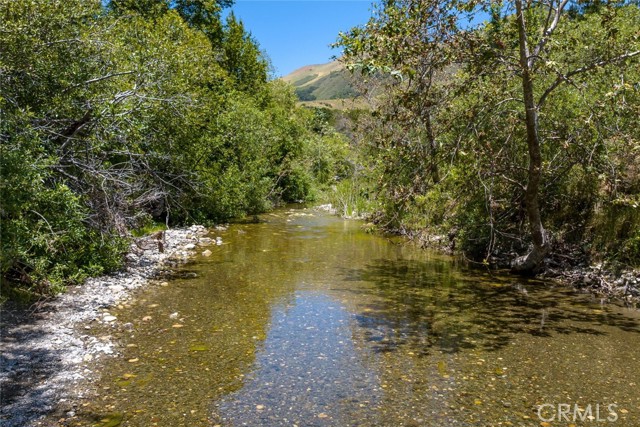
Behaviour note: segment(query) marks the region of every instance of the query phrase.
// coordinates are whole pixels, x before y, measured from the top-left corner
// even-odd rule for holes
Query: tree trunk
[[[429,155],[430,167],[429,167],[432,180],[434,185],[440,183],[440,177],[439,170],[437,162],[437,154],[438,150],[437,143],[435,139],[435,135],[432,126],[431,113],[427,111],[426,117],[425,124],[430,151]]]
[[[531,73],[533,59],[530,55],[527,40],[526,29],[521,0],[517,0],[516,5],[519,34],[520,66],[521,64],[523,94],[525,110],[528,152],[529,156],[528,180],[525,192],[525,203],[533,245],[533,249],[526,255],[516,258],[512,264],[512,271],[525,274],[534,272],[542,266],[549,247],[541,219],[539,203],[539,191],[542,169],[542,160],[538,130],[538,112],[534,97],[534,91]]]

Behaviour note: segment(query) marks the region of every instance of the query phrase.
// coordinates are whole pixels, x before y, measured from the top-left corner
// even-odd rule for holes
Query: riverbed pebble
[[[7,323],[8,316],[4,315],[1,333],[3,356],[11,362],[0,373],[0,389],[15,387],[18,398],[10,402],[3,402],[0,418],[3,427],[14,427],[32,425],[39,418],[53,410],[52,402],[57,402],[64,397],[76,400],[90,389],[90,383],[98,377],[100,373],[86,368],[87,364],[101,357],[118,355],[111,335],[105,335],[98,338],[85,334],[93,328],[88,324],[93,321],[103,325],[96,328],[117,326],[117,317],[108,310],[113,307],[121,306],[132,290],[148,284],[154,277],[188,260],[190,255],[186,248],[196,248],[195,244],[209,231],[203,226],[196,225],[185,229],[170,229],[165,231],[164,252],[160,252],[156,240],[150,237],[138,238],[130,247],[130,253],[125,257],[126,265],[124,269],[111,275],[88,279],[82,286],[70,287],[66,293],[47,303],[44,310],[39,312],[34,322]],[[47,376],[40,381],[29,384],[20,381],[19,370],[26,372],[47,372]],[[127,330],[134,328],[130,322],[120,326]],[[59,413],[71,418],[69,410]],[[163,281],[160,286],[168,286],[169,282]]]

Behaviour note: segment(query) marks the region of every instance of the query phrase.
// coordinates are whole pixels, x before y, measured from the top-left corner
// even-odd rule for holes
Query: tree
[[[109,8],[119,14],[125,13],[129,11],[135,12],[146,18],[156,18],[166,13],[171,9],[176,10],[186,23],[193,28],[205,34],[216,49],[220,48],[222,33],[222,27],[220,17],[222,10],[233,5],[233,0],[110,0],[109,4]]]
[[[173,5],[181,16],[191,27],[200,31],[208,37],[215,49],[220,48],[222,33],[221,19],[220,15],[223,9],[229,7],[233,4],[233,0],[174,0]]]
[[[363,28],[358,28],[341,37],[339,44],[345,48],[345,61],[356,63],[365,57],[364,68],[378,65],[381,52],[386,52],[386,67],[375,68],[403,79],[405,91],[383,93],[399,106],[404,98],[410,107],[401,111],[408,112],[411,120],[391,118],[388,128],[404,122],[418,130],[423,123],[427,139],[450,151],[449,179],[459,179],[469,166],[478,173],[467,176],[465,185],[471,194],[484,194],[490,232],[494,233],[495,212],[506,202],[495,198],[493,188],[501,181],[511,188],[522,195],[511,202],[522,201],[532,247],[526,255],[513,260],[512,267],[515,272],[528,273],[539,269],[550,250],[550,236],[543,226],[545,191],[553,182],[545,183],[551,172],[555,173],[554,182],[561,182],[571,168],[551,168],[551,164],[567,141],[588,137],[587,133],[568,135],[566,129],[576,129],[566,116],[553,123],[549,117],[559,117],[556,110],[577,97],[583,99],[596,81],[597,74],[614,70],[629,74],[628,64],[638,62],[640,41],[637,30],[640,25],[637,5],[618,2],[571,2],[567,0],[546,0],[538,2],[512,1],[449,2],[434,0],[402,0],[384,2],[384,9]],[[442,84],[410,85],[411,79],[429,77],[420,66],[426,62],[453,84],[454,97],[442,97]],[[466,20],[467,13],[487,13],[491,21],[474,28]],[[474,164],[466,164],[461,146],[466,139],[476,159]],[[518,171],[522,153],[526,162],[526,173],[523,178]],[[391,152],[400,152],[404,146],[391,146]],[[487,244],[489,254],[494,240],[492,235]],[[510,212],[504,212],[502,219],[514,217]],[[481,186],[473,182],[474,176],[480,179]],[[504,162],[514,162],[512,169]],[[518,87],[512,84],[515,78],[519,82]],[[523,153],[520,142],[525,142]]]
[[[515,260],[513,264],[514,272],[529,272],[537,270],[542,264],[550,248],[549,237],[543,226],[540,208],[540,188],[543,171],[543,164],[539,126],[540,112],[548,98],[559,85],[570,83],[580,75],[602,67],[611,66],[640,55],[640,42],[637,37],[619,37],[618,31],[606,31],[603,38],[590,41],[600,47],[608,46],[606,50],[596,49],[598,54],[594,57],[592,52],[574,61],[557,62],[550,60],[559,26],[568,24],[571,19],[565,12],[569,6],[584,6],[564,0],[553,0],[523,3],[522,0],[515,0],[515,20],[518,32],[518,73],[521,80],[529,162],[527,183],[525,193],[525,200],[533,249],[526,255]],[[599,3],[592,5],[596,13],[603,12],[614,16],[618,13],[626,13],[626,9],[614,4],[603,4]],[[535,88],[540,75],[547,78],[550,71],[557,76],[550,84],[540,83],[541,89]],[[603,25],[609,26],[612,20],[602,21]]]
[[[147,18],[156,18],[166,13],[169,9],[169,3],[165,0],[110,0],[108,5],[111,10],[119,14],[123,14],[129,12],[134,12]]]
[[[227,71],[232,78],[237,88],[250,93],[254,93],[264,86],[267,81],[268,62],[261,52],[257,43],[250,34],[245,29],[242,21],[236,19],[234,14],[230,13],[227,19],[225,27],[223,31],[223,55],[221,64]]]
[[[313,180],[307,149],[310,132],[306,114],[297,107],[292,89],[282,83],[267,81],[267,62],[250,35],[232,15],[226,29],[219,25],[219,12],[228,1],[113,0],[107,8],[100,0],[0,0],[0,173],[0,211],[1,229],[0,274],[40,295],[61,290],[63,284],[119,267],[132,230],[144,228],[155,220],[167,225],[225,220],[246,214],[262,212],[277,203],[308,198]]]
[[[365,93],[376,117],[367,123],[370,146],[381,159],[382,179],[385,183],[385,188],[382,192],[393,206],[389,208],[401,213],[403,205],[414,202],[414,197],[440,182],[440,164],[443,160],[442,135],[445,125],[436,119],[453,94],[451,82],[446,77],[455,59],[453,38],[457,32],[456,13],[452,3],[445,1],[422,2],[400,1],[385,3],[382,11],[362,28],[355,28],[347,33],[341,33],[336,45],[344,48],[342,60],[349,70],[362,73],[366,80],[353,83],[361,86],[360,92]]]
[[[97,274],[117,267],[121,263],[122,240],[105,229],[94,227],[96,218],[89,210],[85,194],[77,194],[73,189],[81,186],[70,168],[61,167],[60,160],[72,145],[83,151],[83,159],[92,151],[80,142],[93,127],[94,116],[86,95],[95,85],[117,77],[101,73],[96,47],[97,32],[92,32],[90,21],[101,14],[101,6],[99,1],[82,1],[48,2],[42,1],[20,2],[1,0],[0,5],[0,65],[0,141],[2,153],[0,164],[0,220],[2,224],[0,262],[2,278],[24,283],[42,293],[55,292],[65,282],[80,280],[88,274]]]

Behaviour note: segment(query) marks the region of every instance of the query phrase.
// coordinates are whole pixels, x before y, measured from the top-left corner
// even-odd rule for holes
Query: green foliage
[[[315,79],[316,75],[307,76],[293,83],[296,88],[296,94],[301,101],[344,99],[357,96],[358,92],[354,87],[344,70],[340,71],[333,71],[327,75],[315,81],[311,84],[304,86],[303,85],[308,82]]]
[[[228,16],[222,39],[224,56],[221,64],[227,71],[232,78],[237,89],[252,93],[256,91],[267,82],[268,61],[261,54],[257,42],[245,31],[243,23],[235,18],[235,15],[232,13]]]
[[[137,13],[147,18],[155,18],[161,16],[169,10],[169,5],[166,1],[150,0],[112,0],[109,2],[109,6],[116,14],[125,14],[133,12]]]
[[[308,82],[313,80],[318,77],[318,74],[311,74],[299,79],[292,83],[294,85],[292,86],[298,87],[303,85]]]
[[[593,237],[593,251],[608,254],[610,258],[620,263],[640,267],[640,204],[638,200],[618,200],[595,214],[591,222]]]
[[[373,75],[389,76],[378,80],[381,94],[373,99],[371,116],[359,119],[355,137],[371,181],[375,182],[380,222],[395,231],[422,230],[440,234],[453,230],[462,249],[475,259],[486,260],[495,255],[526,253],[531,242],[526,196],[530,157],[523,105],[522,66],[515,58],[519,57],[518,21],[510,3],[407,1],[384,2],[378,14],[365,25],[340,35],[339,45],[344,49],[347,67],[369,78]],[[525,4],[528,47],[533,49],[542,42],[542,48],[531,61],[542,161],[539,197],[542,219],[559,251],[576,246],[594,258],[611,259],[638,266],[637,231],[640,227],[637,209],[620,205],[637,199],[640,189],[638,116],[640,112],[640,37],[640,8],[634,4],[569,3],[569,9],[559,16],[558,25],[546,41],[538,28],[548,24],[546,2]],[[460,10],[493,12],[491,21],[470,31],[458,28]]]
[[[165,223],[161,223],[150,220],[144,224],[139,228],[131,230],[132,236],[137,237],[141,237],[155,233],[161,231],[167,230],[167,227]]]
[[[342,180],[332,187],[331,192],[326,196],[336,210],[338,214],[346,218],[359,218],[365,216],[370,215],[375,206],[370,195],[370,187],[364,177],[354,176],[350,178]]]
[[[310,108],[310,125],[315,137],[310,140],[307,150],[307,170],[311,171],[318,192],[317,198],[330,203],[334,206],[338,214],[347,217],[359,217],[368,215],[375,210],[373,204],[372,184],[367,169],[363,164],[369,160],[351,146],[346,138],[349,133],[348,128],[342,127],[342,123],[354,124],[360,113],[353,111],[340,111],[323,108]]]
[[[220,47],[222,36],[222,26],[220,20],[221,11],[225,8],[229,7],[233,4],[233,0],[111,0],[108,4],[109,9],[119,15],[127,14],[133,12],[138,14],[148,19],[155,19],[165,14],[171,9],[175,10],[186,23],[191,27],[207,36],[214,48]]]
[[[309,85],[304,87],[296,89],[296,94],[298,98],[302,101],[311,101],[316,100],[316,95],[315,97],[314,93],[318,87],[319,86],[313,85]]]
[[[279,81],[267,82],[268,63],[257,44],[232,14],[224,25],[220,21],[220,12],[230,1],[181,0],[177,1],[114,0],[105,8],[100,1],[0,0],[0,95],[1,189],[2,276],[31,293],[54,293],[67,283],[119,268],[130,230],[146,231],[153,222],[176,224],[195,221],[212,222],[263,211],[278,203],[310,198],[319,179],[326,180],[312,169],[311,146],[320,145],[325,137],[313,131],[309,113],[297,107],[293,89]]]
[[[0,166],[2,177],[0,184],[0,197],[2,204],[1,274],[8,280],[25,284],[29,290],[38,293],[51,293],[61,290],[64,284],[70,282],[78,283],[86,277],[114,270],[121,265],[121,257],[126,246],[120,237],[103,234],[86,226],[88,210],[79,197],[63,184],[46,185],[51,179],[49,159],[37,152],[35,135],[24,133],[3,141],[3,151]]]

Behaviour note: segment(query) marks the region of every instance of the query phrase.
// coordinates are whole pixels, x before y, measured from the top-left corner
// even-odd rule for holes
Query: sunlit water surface
[[[78,410],[79,425],[116,426],[440,426],[640,426],[640,317],[637,311],[613,305],[601,305],[597,299],[545,283],[468,269],[450,258],[362,231],[360,222],[347,221],[311,210],[282,210],[262,217],[260,223],[231,225],[227,231],[212,231],[212,236],[221,236],[225,244],[210,247],[213,256],[199,258],[181,271],[183,277],[141,292],[131,305],[115,311],[120,324],[133,323],[133,330],[104,331],[118,336],[123,357],[107,362],[97,397]],[[558,405],[569,405],[571,413],[558,421]],[[537,405],[546,405],[539,415]]]

